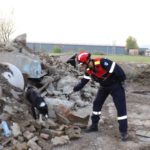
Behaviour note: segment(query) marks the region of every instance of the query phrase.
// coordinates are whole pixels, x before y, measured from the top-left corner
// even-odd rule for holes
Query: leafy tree
[[[61,53],[61,48],[59,47],[54,47],[52,50],[53,53]]]
[[[128,53],[129,53],[129,49],[138,49],[139,48],[137,43],[136,39],[131,36],[129,36],[126,41],[126,48]]]

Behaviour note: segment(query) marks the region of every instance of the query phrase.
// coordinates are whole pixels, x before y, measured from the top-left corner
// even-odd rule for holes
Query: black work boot
[[[90,127],[86,129],[86,131],[87,133],[92,132],[97,132],[98,130],[98,124],[93,124],[89,126]]]
[[[98,124],[100,117],[99,115],[92,115],[91,119],[92,121],[92,123],[86,130],[87,133],[91,132],[95,132],[98,131]]]
[[[121,137],[122,142],[123,141],[127,141],[128,137],[128,136],[127,132],[122,132],[120,133]]]

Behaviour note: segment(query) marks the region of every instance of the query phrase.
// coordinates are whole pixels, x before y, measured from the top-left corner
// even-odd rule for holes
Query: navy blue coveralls
[[[123,133],[127,132],[128,125],[127,124],[127,113],[126,106],[125,91],[122,85],[126,78],[126,76],[124,72],[120,66],[114,62],[108,59],[104,58],[95,58],[97,59],[92,59],[94,65],[94,69],[86,68],[86,71],[84,76],[81,80],[74,88],[74,92],[81,90],[87,83],[91,78],[96,81],[100,83],[100,87],[97,93],[97,95],[93,103],[92,122],[94,124],[98,124],[99,118],[100,120],[101,110],[103,105],[105,101],[109,94],[111,94],[114,103],[117,110],[118,120],[119,126],[119,130],[122,134]]]

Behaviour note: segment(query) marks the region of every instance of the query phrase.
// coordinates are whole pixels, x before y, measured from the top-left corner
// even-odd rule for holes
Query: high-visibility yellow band
[[[96,65],[100,64],[100,61],[95,61],[94,64]]]

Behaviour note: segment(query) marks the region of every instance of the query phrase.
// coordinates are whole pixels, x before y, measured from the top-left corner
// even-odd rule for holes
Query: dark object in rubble
[[[75,67],[73,68],[76,68],[76,58],[77,54],[75,54],[65,62],[70,64]]]
[[[132,93],[138,94],[149,95],[150,95],[150,91],[146,91],[142,90],[143,91],[133,91]]]
[[[38,119],[40,116],[41,115],[42,115],[47,118],[48,118],[48,107],[45,101],[36,90],[37,89],[33,89],[35,88],[31,86],[27,88],[26,93],[26,97],[27,99],[31,104],[32,116],[33,114],[34,119]],[[37,118],[36,109],[38,112],[38,116]]]

